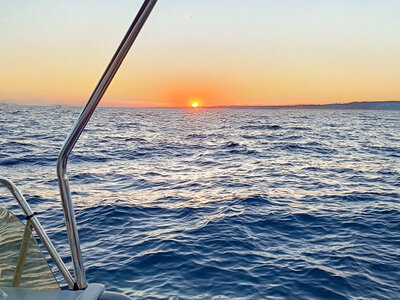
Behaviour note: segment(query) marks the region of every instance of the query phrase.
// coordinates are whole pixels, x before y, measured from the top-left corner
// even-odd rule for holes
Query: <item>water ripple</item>
[[[214,109],[197,111],[144,109],[99,108],[71,156],[69,170],[71,186],[89,282],[105,283],[108,289],[123,292],[137,299],[167,299],[174,295],[182,299],[396,299],[400,294],[399,282],[400,278],[400,140],[398,136],[400,113],[395,111],[219,110]],[[80,109],[72,107],[37,107],[2,105],[0,115],[0,174],[14,180],[22,189],[70,269],[71,265],[58,192],[55,168],[58,151]],[[21,211],[2,188],[0,196],[0,204],[21,215]]]

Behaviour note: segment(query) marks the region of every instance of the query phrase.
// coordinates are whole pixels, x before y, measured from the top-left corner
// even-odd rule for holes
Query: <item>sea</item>
[[[134,299],[400,299],[400,111],[367,110],[257,109],[204,109],[110,108],[99,107],[69,158],[68,172],[88,282],[105,284],[107,290],[125,293]],[[0,104],[0,175],[13,180],[28,200],[66,264],[72,271],[72,267],[56,175],[56,162],[59,150],[82,108],[63,106],[28,106]],[[5,188],[0,188],[0,204],[23,219],[22,211]]]

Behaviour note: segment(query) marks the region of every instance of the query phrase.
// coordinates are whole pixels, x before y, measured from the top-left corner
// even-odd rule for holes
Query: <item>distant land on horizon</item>
[[[202,106],[198,108],[202,109],[272,109],[276,110],[283,109],[281,110],[290,109],[315,109],[322,110],[326,109],[349,110],[400,110],[400,101],[364,101],[362,102],[339,103],[329,104],[313,104],[291,105],[275,105],[255,106],[250,105],[248,106],[244,105],[216,106]],[[83,107],[81,106],[74,105],[56,104],[28,104],[20,103],[0,102],[0,105],[10,105],[33,106],[64,106]],[[128,108],[148,108],[171,109],[182,109],[193,108],[189,106],[179,107],[143,107],[125,106]],[[101,106],[101,102],[99,107],[120,107],[118,106]]]
[[[339,103],[331,104],[316,104],[294,105],[270,106],[208,106],[204,108],[225,108],[248,109],[324,109],[357,110],[400,110],[400,101],[373,101],[371,102],[367,101],[362,102]]]

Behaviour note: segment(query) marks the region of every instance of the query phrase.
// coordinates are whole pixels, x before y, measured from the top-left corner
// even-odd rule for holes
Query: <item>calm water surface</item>
[[[88,280],[105,284],[107,289],[123,292],[137,299],[166,299],[175,295],[182,299],[400,299],[400,111],[266,110],[190,110],[99,108],[70,158],[69,172]],[[55,168],[58,151],[81,109],[72,107],[39,107],[0,105],[0,174],[10,178],[21,188],[68,265],[72,270],[59,197]],[[0,204],[21,216],[20,210],[4,189],[0,189]]]

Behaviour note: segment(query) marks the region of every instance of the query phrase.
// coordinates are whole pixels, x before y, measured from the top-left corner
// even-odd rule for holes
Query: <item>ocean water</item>
[[[69,174],[88,280],[105,284],[107,289],[122,292],[136,299],[168,299],[176,295],[179,299],[400,299],[400,111],[318,110],[160,109],[100,108],[88,125],[70,159]],[[68,266],[72,269],[59,196],[55,169],[58,152],[81,108],[73,107],[39,107],[4,105],[0,106],[0,174],[13,180],[26,196]],[[21,216],[21,210],[4,189],[0,189],[0,205]]]

